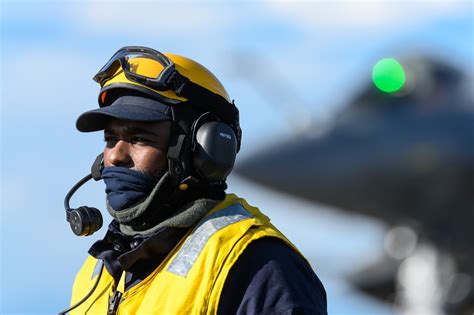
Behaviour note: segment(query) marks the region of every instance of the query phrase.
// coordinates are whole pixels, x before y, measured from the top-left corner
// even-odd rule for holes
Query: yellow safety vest
[[[90,292],[102,270],[98,284],[92,295],[76,309],[72,310],[69,314],[107,314],[110,299],[117,295],[117,314],[216,314],[220,297],[227,275],[238,258],[251,242],[263,237],[275,237],[280,239],[296,252],[303,257],[295,247],[271,224],[269,219],[256,208],[251,206],[244,200],[230,193],[224,201],[208,212],[180,242],[154,271],[138,284],[124,292],[124,273],[117,285],[104,267],[101,261],[89,256],[78,274],[74,283],[71,304],[75,304],[82,299]]]

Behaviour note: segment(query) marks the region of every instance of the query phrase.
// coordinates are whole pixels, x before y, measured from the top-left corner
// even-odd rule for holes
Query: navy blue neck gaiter
[[[136,204],[141,200],[145,199],[151,192],[158,182],[159,178],[166,172],[164,171],[156,176],[150,176],[138,171],[123,167],[107,167],[102,170],[102,177],[105,183],[106,187],[105,191],[107,195],[107,199],[110,205],[114,210],[119,211],[130,207]]]

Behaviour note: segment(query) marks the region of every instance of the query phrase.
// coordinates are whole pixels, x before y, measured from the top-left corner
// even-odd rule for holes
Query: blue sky
[[[244,132],[242,157],[295,131],[295,123],[324,121],[340,109],[356,90],[369,82],[371,67],[379,58],[419,53],[440,56],[462,67],[472,75],[474,50],[473,5],[471,1],[328,1],[285,2],[269,1],[113,1],[2,1],[1,6],[1,208],[0,313],[55,313],[67,305],[73,278],[93,240],[103,236],[104,230],[91,238],[77,238],[70,231],[64,219],[62,204],[64,196],[73,183],[86,174],[95,156],[103,149],[101,133],[82,134],[75,130],[75,120],[79,114],[97,106],[98,85],[91,78],[117,49],[126,45],[142,45],[191,57],[210,68],[222,82],[241,111],[241,122]],[[373,224],[351,244],[344,233],[333,232],[329,247],[319,240],[327,233],[301,235],[300,223],[297,219],[285,224],[283,207],[270,192],[255,193],[251,185],[231,176],[231,191],[236,191],[264,210],[271,207],[291,238],[299,239],[297,245],[310,251],[315,247],[322,266],[353,253],[350,249],[366,249],[381,235],[381,227]],[[92,183],[85,188],[71,201],[75,205],[85,204],[103,208],[104,198],[102,183]],[[286,91],[275,88],[265,92],[273,96],[272,101],[259,91],[260,84],[252,80],[271,80],[271,73],[283,74],[288,85]],[[314,220],[333,222],[335,229],[347,229],[350,223],[323,210],[323,214]],[[377,305],[354,295],[347,295],[349,306],[363,313],[367,304],[377,310]],[[334,284],[332,273],[323,269],[330,297],[345,291]],[[266,67],[244,67],[237,61],[240,55]],[[313,207],[287,198],[288,206],[309,209]],[[351,308],[330,304],[330,310],[345,312]],[[343,248],[337,252],[327,252],[334,247]],[[316,237],[312,245],[307,240]]]

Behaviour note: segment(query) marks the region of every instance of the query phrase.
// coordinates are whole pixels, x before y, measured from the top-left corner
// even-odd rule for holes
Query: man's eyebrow
[[[106,128],[103,133],[110,134],[144,134],[157,136],[157,134],[153,132],[146,128],[135,126],[121,126],[117,128]]]

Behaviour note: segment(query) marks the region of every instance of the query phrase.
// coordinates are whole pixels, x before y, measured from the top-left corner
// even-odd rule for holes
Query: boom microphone
[[[97,181],[101,179],[101,167],[103,163],[103,154],[100,154],[93,163],[91,170],[91,174],[87,175],[74,185],[67,194],[64,201],[64,205],[66,212],[66,219],[75,235],[82,236],[87,236],[91,235],[97,231],[102,227],[103,223],[101,212],[96,208],[84,206],[74,209],[70,208],[69,202],[73,194],[84,184],[91,179],[93,179]]]

